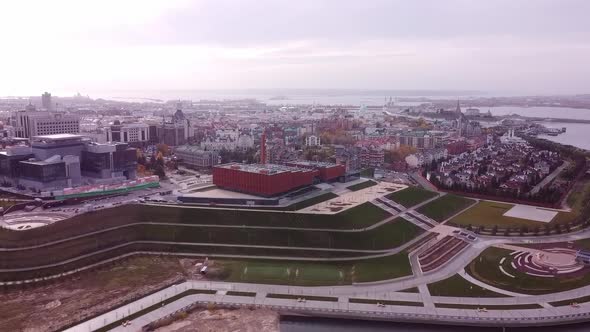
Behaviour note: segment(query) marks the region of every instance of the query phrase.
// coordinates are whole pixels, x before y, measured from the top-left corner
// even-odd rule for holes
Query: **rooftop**
[[[84,137],[81,135],[74,134],[70,134],[64,133],[66,134],[62,134],[42,135],[34,136],[33,139],[38,140],[51,140],[55,141],[60,140],[78,139]]]
[[[237,170],[250,173],[256,173],[272,175],[288,172],[307,172],[310,170],[298,168],[275,164],[252,164],[230,163],[227,164],[220,165],[214,166],[217,168],[221,168]]]

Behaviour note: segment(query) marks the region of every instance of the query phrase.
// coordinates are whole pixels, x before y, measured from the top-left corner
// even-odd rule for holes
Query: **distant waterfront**
[[[539,135],[539,137],[563,144],[570,145],[585,149],[590,151],[590,124],[572,123],[542,122],[542,124],[550,128],[560,128],[565,127],[567,128],[566,132],[557,136]]]
[[[150,101],[147,99],[172,100],[190,100],[194,101],[203,100],[248,99],[255,99],[269,105],[311,105],[315,104],[330,105],[359,105],[376,106],[383,105],[389,97],[418,97],[456,100],[457,98],[466,99],[486,95],[482,92],[470,91],[419,90],[371,90],[349,89],[238,89],[234,90],[169,90],[147,91],[99,91],[90,93],[90,98],[100,98],[123,101]],[[409,105],[399,104],[412,107],[415,103]]]
[[[515,114],[530,117],[562,118],[573,119],[583,119],[590,120],[590,109],[581,109],[561,107],[525,107],[504,106],[500,107],[479,108],[481,112],[487,112],[489,109],[493,115],[497,116]]]
[[[553,107],[532,107],[528,108],[522,107],[493,107],[489,108],[482,108],[481,111],[485,113],[489,109],[493,115],[497,116],[515,114],[532,117],[562,118],[575,119],[581,119],[590,120],[590,110],[586,109],[563,108]],[[589,150],[590,150],[590,124],[574,123],[563,123],[546,121],[541,124],[551,128],[566,128],[566,132],[557,136],[540,135],[539,137],[543,138],[563,144],[566,144]]]

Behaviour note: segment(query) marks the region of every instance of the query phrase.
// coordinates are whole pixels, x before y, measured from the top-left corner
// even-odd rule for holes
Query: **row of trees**
[[[149,158],[146,158],[142,151],[139,149],[137,149],[137,153],[138,173],[143,174],[147,173],[147,171],[151,172],[155,175],[157,175],[162,179],[166,177],[165,170],[164,154],[157,149]]]
[[[529,194],[526,189],[531,187],[527,186],[521,190],[504,190],[498,187],[502,180],[499,181],[494,178],[489,186],[484,187],[482,186],[474,187],[459,183],[454,183],[450,186],[443,183],[433,176],[430,180],[437,188],[460,192],[471,193],[481,195],[486,195],[533,202],[547,204],[553,204],[558,203],[564,193],[562,189],[556,187],[546,186],[533,195]]]
[[[529,136],[524,136],[528,143],[540,149],[559,152],[561,156],[571,159],[573,163],[561,173],[561,177],[567,180],[572,181],[581,174],[581,172],[585,171],[588,165],[588,157],[590,157],[590,153],[586,151],[570,145],[565,145],[548,140]]]

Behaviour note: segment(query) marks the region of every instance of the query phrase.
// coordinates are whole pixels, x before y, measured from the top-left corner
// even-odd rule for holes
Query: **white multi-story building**
[[[215,141],[207,140],[202,142],[201,143],[201,149],[209,151],[219,151],[224,150],[231,151],[235,150],[237,146],[236,141],[226,140],[221,140]]]
[[[77,115],[60,112],[47,112],[27,110],[23,111],[18,111],[13,114],[11,122],[15,129],[15,137],[30,138],[34,136],[43,135],[68,134],[76,134],[80,132],[80,120]]]
[[[240,135],[237,140],[237,147],[242,149],[253,148],[254,146],[254,140],[252,136],[248,135]]]
[[[412,168],[421,167],[422,165],[426,165],[432,163],[432,161],[436,161],[447,158],[448,154],[448,149],[432,149],[432,150],[415,153],[410,155],[405,158],[405,160],[409,167]]]
[[[309,135],[311,136],[306,137],[305,141],[305,145],[308,146],[320,146],[321,144],[321,140],[319,136],[313,135]]]
[[[150,140],[149,129],[149,125],[141,123],[120,124],[117,120],[113,125],[106,129],[106,140],[110,142],[137,143],[146,143]]]

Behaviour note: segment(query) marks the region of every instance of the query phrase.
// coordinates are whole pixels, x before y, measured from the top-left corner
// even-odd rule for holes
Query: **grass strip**
[[[236,296],[251,297],[255,297],[257,293],[253,292],[235,291],[229,291],[225,293],[227,294],[225,295]]]
[[[473,309],[475,310],[480,308],[484,308],[487,310],[512,310],[533,309],[541,309],[542,306],[535,304],[525,304],[503,305],[478,305],[466,304],[444,303],[434,303],[435,307],[440,308],[463,309]]]
[[[345,188],[352,191],[356,191],[371,187],[377,185],[377,182],[370,180],[363,182],[353,185],[347,187]]]
[[[415,306],[422,307],[425,305],[421,302],[408,301],[386,300],[369,299],[359,298],[349,298],[349,303],[371,304],[376,304],[380,303],[386,305],[408,306]]]
[[[286,299],[303,299],[311,301],[337,302],[338,302],[338,298],[336,297],[316,296],[304,295],[282,294],[273,293],[269,293],[268,295],[267,293],[267,298]]]

